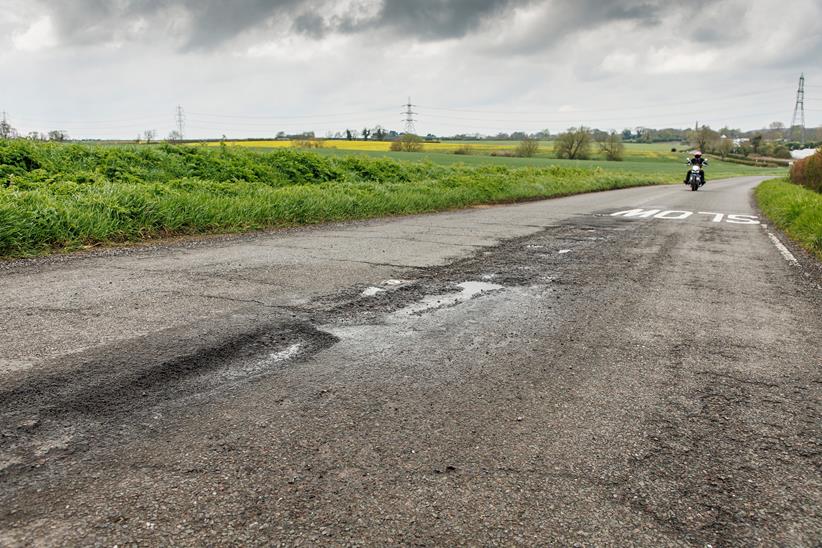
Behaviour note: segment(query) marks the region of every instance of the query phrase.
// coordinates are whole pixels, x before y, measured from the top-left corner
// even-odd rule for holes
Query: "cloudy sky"
[[[312,130],[318,134],[375,125],[402,130],[401,104],[410,96],[415,106],[417,132],[441,134],[557,130],[580,124],[603,128],[692,126],[695,122],[752,129],[777,121],[790,124],[799,73],[806,74],[806,117],[809,126],[822,125],[822,0],[807,0],[357,0],[0,0],[0,107],[20,131],[64,129],[73,137],[132,137],[149,128],[164,136],[173,129],[177,104],[185,110],[186,137],[249,137]]]

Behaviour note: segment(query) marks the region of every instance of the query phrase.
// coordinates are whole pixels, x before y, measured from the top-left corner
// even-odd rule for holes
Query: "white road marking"
[[[663,219],[667,219],[676,220],[685,219],[691,216],[694,212],[686,211],[674,210],[670,210],[654,215],[654,218]]]
[[[695,212],[682,210],[670,210],[652,209],[634,208],[636,209],[623,210],[612,213],[609,216],[619,216],[627,218],[646,218],[669,220],[684,220],[693,216]],[[701,211],[696,214],[712,216],[710,222],[717,223],[726,222],[724,223],[759,225],[760,223],[757,216],[753,215],[733,214],[727,214],[716,212],[711,212]]]
[[[630,217],[647,218],[652,216],[661,211],[660,209],[653,209],[649,210],[641,209],[633,209],[629,210],[612,213],[611,216],[619,216]]]
[[[767,232],[769,237],[775,246],[790,265],[794,266],[798,266],[798,262],[795,257],[773,233]]]
[[[757,216],[751,215],[733,215],[728,215],[727,222],[737,224],[757,224],[761,223],[757,220]]]
[[[713,212],[703,212],[701,211],[697,213],[700,215],[712,215],[714,216],[712,220],[712,222],[721,222],[725,214]]]

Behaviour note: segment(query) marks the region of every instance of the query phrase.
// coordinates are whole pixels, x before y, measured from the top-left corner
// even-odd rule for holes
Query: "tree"
[[[723,159],[730,153],[733,148],[733,140],[728,137],[721,137],[718,143],[718,151]]]
[[[590,158],[591,148],[591,134],[589,128],[581,126],[577,128],[571,127],[566,132],[559,135],[554,145],[554,152],[557,158],[578,159],[586,159]]]
[[[627,128],[623,129],[622,134],[623,140],[628,140],[632,138],[633,134],[631,130],[632,129]]]
[[[594,141],[598,143],[605,139],[608,135],[608,132],[595,128],[591,130],[591,134]]]
[[[61,142],[67,140],[68,136],[66,132],[62,130],[52,130],[48,132],[48,139],[51,141],[56,141]]]
[[[755,154],[758,154],[762,143],[763,138],[763,134],[756,134],[750,139],[752,149]]]
[[[605,156],[607,161],[622,161],[624,156],[624,146],[621,132],[617,133],[615,130],[611,130],[610,132],[600,136],[597,140],[600,150]]]
[[[539,140],[525,136],[521,141],[517,147],[515,151],[515,155],[519,157],[532,157],[538,152],[539,146]]]
[[[769,138],[772,140],[776,140],[783,139],[785,135],[785,126],[782,122],[774,121],[769,126]]]
[[[398,139],[392,142],[390,148],[392,151],[413,152],[421,152],[423,149],[423,139],[416,135],[408,133],[404,134]]]
[[[706,125],[703,125],[697,130],[690,132],[690,141],[698,150],[705,151],[712,149],[719,138],[719,134]]]
[[[371,134],[371,130],[368,128],[364,128],[361,130],[361,134],[362,136],[364,141],[367,141],[368,139]]]
[[[151,129],[153,130],[145,130],[143,133],[144,139],[148,145],[149,145],[156,136],[156,130]]]
[[[16,137],[17,132],[8,122],[4,117],[0,122],[0,138],[5,139],[10,139]]]
[[[386,131],[382,126],[378,125],[374,127],[373,132],[374,138],[379,141],[383,141],[385,139],[386,135]]]
[[[178,142],[182,141],[183,136],[182,135],[179,131],[175,130],[174,130],[169,133],[167,140],[170,142]]]
[[[346,140],[350,141],[354,140],[352,130],[348,129],[347,129],[345,131],[346,136]]]

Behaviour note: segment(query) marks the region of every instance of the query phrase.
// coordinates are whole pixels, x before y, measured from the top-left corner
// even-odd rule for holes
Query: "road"
[[[644,187],[521,204],[231,237],[182,240],[166,244],[0,265],[3,334],[0,344],[0,545],[226,545],[314,544],[817,545],[822,539],[822,373],[822,278],[819,265],[757,217],[750,194],[760,177],[710,182],[696,194],[681,186]]]

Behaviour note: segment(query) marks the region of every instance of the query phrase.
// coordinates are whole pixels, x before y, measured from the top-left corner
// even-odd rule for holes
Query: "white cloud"
[[[15,49],[26,52],[33,52],[55,47],[58,43],[56,30],[50,17],[44,16],[35,21],[32,25],[22,33],[12,33],[12,43]]]

